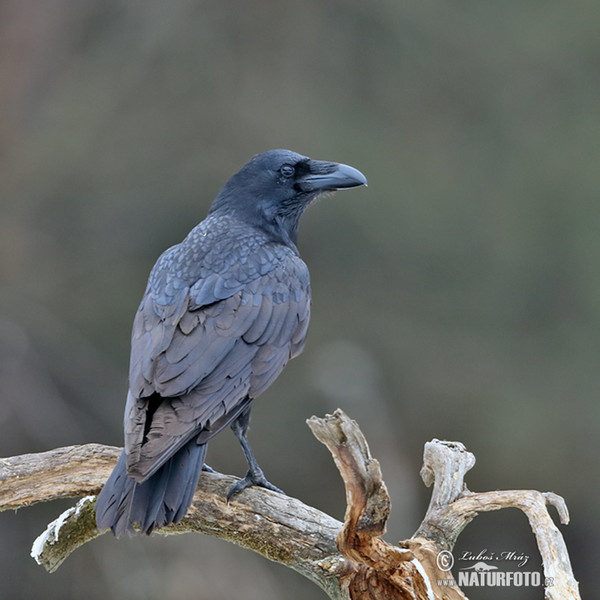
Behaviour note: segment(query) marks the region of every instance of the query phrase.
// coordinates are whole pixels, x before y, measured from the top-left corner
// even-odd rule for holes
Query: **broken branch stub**
[[[432,552],[427,541],[415,544],[411,547],[398,547],[384,541],[380,536],[384,534],[391,506],[389,495],[383,481],[379,462],[372,457],[367,443],[356,422],[339,409],[323,418],[311,417],[307,422],[316,438],[327,446],[332,455],[345,484],[347,504],[343,528],[337,538],[338,550],[347,561],[342,578],[352,600],[407,599],[417,600],[445,598],[449,600],[465,599],[458,589],[440,590],[431,572],[425,569],[420,558]]]
[[[428,511],[413,539],[423,538],[431,541],[440,550],[452,551],[457,538],[466,525],[481,512],[487,512],[511,507],[520,509],[526,515],[537,542],[543,565],[546,588],[546,600],[580,600],[578,584],[573,575],[568,552],[561,533],[554,523],[547,509],[548,504],[556,507],[562,524],[567,524],[569,520],[568,510],[563,498],[551,492],[542,493],[534,490],[501,490],[479,493],[470,492],[464,482],[464,476],[475,464],[475,457],[459,442],[446,442],[433,439],[425,445],[424,462],[421,475],[425,484],[434,486]]]
[[[423,465],[420,472],[421,478],[427,487],[433,486],[432,494],[427,512],[415,536],[430,539],[442,550],[451,551],[459,534],[469,521],[476,516],[476,512],[461,514],[459,518],[446,523],[447,507],[462,496],[470,493],[464,482],[465,475],[475,464],[475,456],[460,442],[441,441],[436,438],[425,444],[423,458]]]

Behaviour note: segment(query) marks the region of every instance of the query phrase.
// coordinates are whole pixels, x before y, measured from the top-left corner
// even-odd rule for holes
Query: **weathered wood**
[[[250,488],[227,503],[226,495],[236,478],[216,473],[203,472],[199,486],[187,515],[180,523],[158,530],[156,534],[167,535],[189,532],[200,532],[218,537],[255,551],[269,559],[291,567],[321,586],[329,593],[337,584],[337,559],[339,555],[334,542],[343,525],[339,521],[295,499],[260,488]],[[36,561],[51,572],[55,571],[71,552],[81,545],[100,535],[96,528],[93,508],[94,496],[87,498],[74,509],[70,509],[58,517],[35,542],[32,554]],[[80,487],[84,485],[79,472],[81,461],[73,461],[70,476]],[[99,486],[96,480],[90,479],[90,492],[96,491]],[[67,476],[68,465],[63,465],[62,476]],[[35,501],[42,501],[43,497],[33,494]],[[68,453],[58,453],[59,457],[72,455],[72,451]],[[42,461],[47,457],[43,452]]]
[[[427,486],[434,485],[430,504],[425,517],[414,537],[429,539],[438,548],[451,551],[461,530],[479,513],[513,507],[524,512],[535,535],[543,564],[545,580],[548,584],[545,591],[547,600],[579,600],[578,584],[574,577],[564,539],[548,513],[547,505],[555,506],[562,524],[569,524],[569,514],[563,498],[551,492],[543,493],[533,490],[492,491],[481,493],[470,492],[464,482],[464,475],[475,465],[475,457],[460,443],[434,440],[425,444],[424,462],[420,475]]]
[[[35,454],[28,454],[0,459],[0,511],[25,507],[37,503],[61,498],[76,497],[98,492],[110,474],[122,450],[116,447],[97,444],[88,444],[80,446],[70,446]]]
[[[556,494],[525,490],[471,493],[464,483],[465,474],[475,465],[475,457],[460,443],[435,440],[426,444],[421,474],[426,485],[433,485],[432,498],[424,520],[413,537],[394,546],[382,540],[390,510],[390,501],[378,461],[371,456],[367,443],[357,424],[339,410],[321,419],[312,416],[308,423],[316,437],[328,447],[345,483],[347,506],[343,524],[327,515],[292,498],[260,488],[249,488],[227,503],[226,495],[235,478],[215,473],[203,473],[190,510],[181,523],[160,529],[156,533],[166,535],[192,531],[204,533],[228,540],[296,570],[324,589],[333,600],[466,600],[459,587],[437,584],[453,577],[438,564],[441,551],[451,551],[460,532],[479,512],[515,506],[525,513],[535,534],[544,564],[544,574],[554,584],[546,589],[546,600],[581,600],[562,536],[548,514],[547,504],[555,506],[563,523],[569,522],[565,502]],[[36,502],[97,493],[113,468],[121,449],[97,444],[88,444],[0,460],[0,510],[28,506]],[[95,526],[94,496],[88,496],[58,517],[34,543],[31,555],[49,571],[55,570],[77,547],[100,535]]]
[[[424,568],[422,558],[433,549],[415,543],[411,548],[395,546],[380,538],[385,532],[391,504],[378,461],[372,457],[367,443],[357,424],[346,416],[342,411],[338,410],[322,419],[313,417],[307,421],[316,438],[328,447],[345,484],[347,505],[344,526],[337,539],[337,544],[341,554],[347,561],[344,577],[351,599],[356,600],[443,598],[450,600],[465,599],[458,589],[451,588],[439,590],[436,580],[446,578],[445,574],[432,579],[431,572]]]

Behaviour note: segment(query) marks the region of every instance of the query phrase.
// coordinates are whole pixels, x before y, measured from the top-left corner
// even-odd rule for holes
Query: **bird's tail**
[[[144,482],[138,483],[127,476],[126,459],[124,450],[112,473],[97,498],[95,506],[97,527],[100,531],[111,528],[114,535],[118,537],[125,533],[136,533],[132,525],[137,524],[141,532],[149,534],[155,529],[171,523],[176,523],[184,517],[191,503],[203,465],[206,451],[206,444],[198,445],[195,438],[184,446],[155,473]]]

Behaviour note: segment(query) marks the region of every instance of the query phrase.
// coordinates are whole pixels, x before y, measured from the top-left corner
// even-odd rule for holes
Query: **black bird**
[[[194,228],[182,242],[166,250],[155,264],[133,324],[128,393],[124,418],[125,448],[116,466],[96,500],[97,529],[111,528],[114,534],[134,533],[134,523],[147,535],[159,527],[181,520],[190,506],[204,462],[207,441],[230,425],[241,444],[249,466],[246,476],[230,488],[228,498],[253,484],[280,491],[267,481],[252,453],[246,437],[252,401],[274,381],[289,359],[302,352],[310,314],[310,275],[296,248],[299,220],[305,208],[323,192],[366,185],[366,177],[348,165],[313,160],[287,150],[272,150],[255,156],[225,184],[210,208],[207,218]]]

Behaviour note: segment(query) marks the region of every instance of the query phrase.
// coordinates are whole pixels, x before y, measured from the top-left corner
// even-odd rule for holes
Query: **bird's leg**
[[[219,473],[213,469],[208,465],[205,463],[203,463],[202,470],[202,471],[212,473]]]
[[[235,483],[230,489],[227,495],[228,502],[234,495],[253,485],[257,485],[276,492],[284,494],[284,492],[272,484],[266,479],[262,470],[253,454],[246,436],[249,423],[250,411],[249,409],[245,411],[232,423],[231,428],[238,439],[241,445],[248,464],[249,468],[244,478]]]

